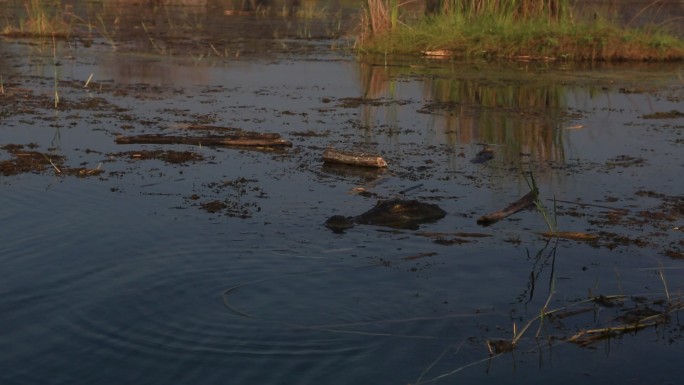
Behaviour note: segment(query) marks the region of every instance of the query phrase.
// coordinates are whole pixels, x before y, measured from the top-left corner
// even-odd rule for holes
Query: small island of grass
[[[570,5],[568,0],[427,0],[426,10],[418,17],[411,17],[409,12],[404,12],[398,0],[366,0],[366,8],[356,46],[363,52],[394,54],[418,54],[442,56],[524,59],[590,61],[675,61],[684,60],[684,40],[675,33],[669,32],[667,22],[656,25],[635,27],[621,24],[596,13],[588,14],[579,12]]]

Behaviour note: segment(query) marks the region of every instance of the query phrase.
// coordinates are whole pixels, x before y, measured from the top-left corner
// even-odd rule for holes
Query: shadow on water
[[[567,64],[457,62],[356,57],[327,49],[339,34],[327,35],[330,20],[318,22],[312,42],[296,25],[298,10],[260,12],[261,2],[205,2],[201,7],[77,2],[73,11],[93,9],[92,25],[102,11],[110,39],[86,31],[63,41],[6,38],[2,42],[0,110],[0,190],[4,236],[0,249],[1,383],[138,383],[213,384],[227,381],[244,384],[463,383],[602,384],[641,378],[657,384],[679,379],[682,329],[679,320],[682,286],[681,103],[684,98],[681,64],[584,66]],[[446,212],[417,228],[389,227],[363,221],[339,235],[324,228],[325,219],[335,215],[359,217],[382,200],[399,197],[437,205]],[[199,138],[206,130],[221,136],[243,131],[279,134],[293,146],[275,149],[192,144],[122,144],[117,138],[159,134]],[[523,171],[535,175],[543,208],[557,226],[553,234],[537,210],[521,211],[486,228],[476,224],[478,216],[504,207],[529,191]],[[381,170],[324,164],[320,156],[327,147],[380,153],[390,166]]]

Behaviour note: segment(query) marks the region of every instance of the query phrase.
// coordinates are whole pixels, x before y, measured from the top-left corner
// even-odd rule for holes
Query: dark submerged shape
[[[411,200],[391,199],[378,202],[373,208],[360,215],[352,217],[348,217],[337,215],[330,217],[325,223],[326,226],[336,232],[342,232],[346,229],[350,228],[357,224],[363,224],[404,229],[418,229],[419,224],[433,222],[443,218],[447,213],[437,205],[425,203],[415,200]]]
[[[483,164],[493,159],[495,155],[494,153],[494,149],[488,146],[485,146],[482,150],[478,152],[474,158],[470,160],[471,163],[476,164]]]

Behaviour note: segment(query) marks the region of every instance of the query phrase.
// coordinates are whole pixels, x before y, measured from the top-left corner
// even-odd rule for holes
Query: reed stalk
[[[54,108],[57,109],[59,104],[60,98],[59,100],[58,83],[59,85],[58,71],[57,48],[55,36],[53,34],[52,38],[53,46],[53,60],[54,94]]]
[[[366,0],[366,12],[370,25],[370,32],[372,35],[376,35],[384,33],[392,29],[392,25],[390,13],[389,0]]]

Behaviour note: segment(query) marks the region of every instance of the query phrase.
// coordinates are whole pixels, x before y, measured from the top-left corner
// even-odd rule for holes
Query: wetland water
[[[156,52],[147,35],[122,39],[116,52],[104,38],[46,41],[4,38],[1,42],[3,91],[0,97],[0,192],[2,225],[0,296],[0,384],[257,384],[556,383],[561,384],[676,383],[681,375],[679,359],[684,352],[679,310],[684,270],[683,220],[684,68],[681,64],[600,66],[538,63],[503,63],[362,59],[331,48],[338,36],[310,41],[294,35],[267,35],[263,45],[236,55],[235,40],[213,35],[197,40],[158,41],[185,47],[186,55]],[[331,215],[360,215],[379,200],[401,196],[437,204],[448,213],[445,218],[413,230],[359,225],[339,234],[323,226]],[[283,149],[255,149],[190,145],[117,145],[116,137],[144,134],[194,135],[193,124],[281,134],[294,145]],[[523,211],[488,227],[477,226],[477,217],[504,207],[530,191],[523,175],[531,171],[549,215],[559,229],[598,236],[598,240],[547,239],[537,234],[549,229],[538,210]],[[386,171],[333,167],[322,164],[321,154],[328,148],[379,153],[389,162]],[[656,316],[656,325],[601,340],[590,330],[650,323]],[[514,351],[492,355],[486,341],[509,340],[522,334]],[[486,143],[495,155],[484,163],[473,162]],[[557,314],[523,329],[545,307]]]

